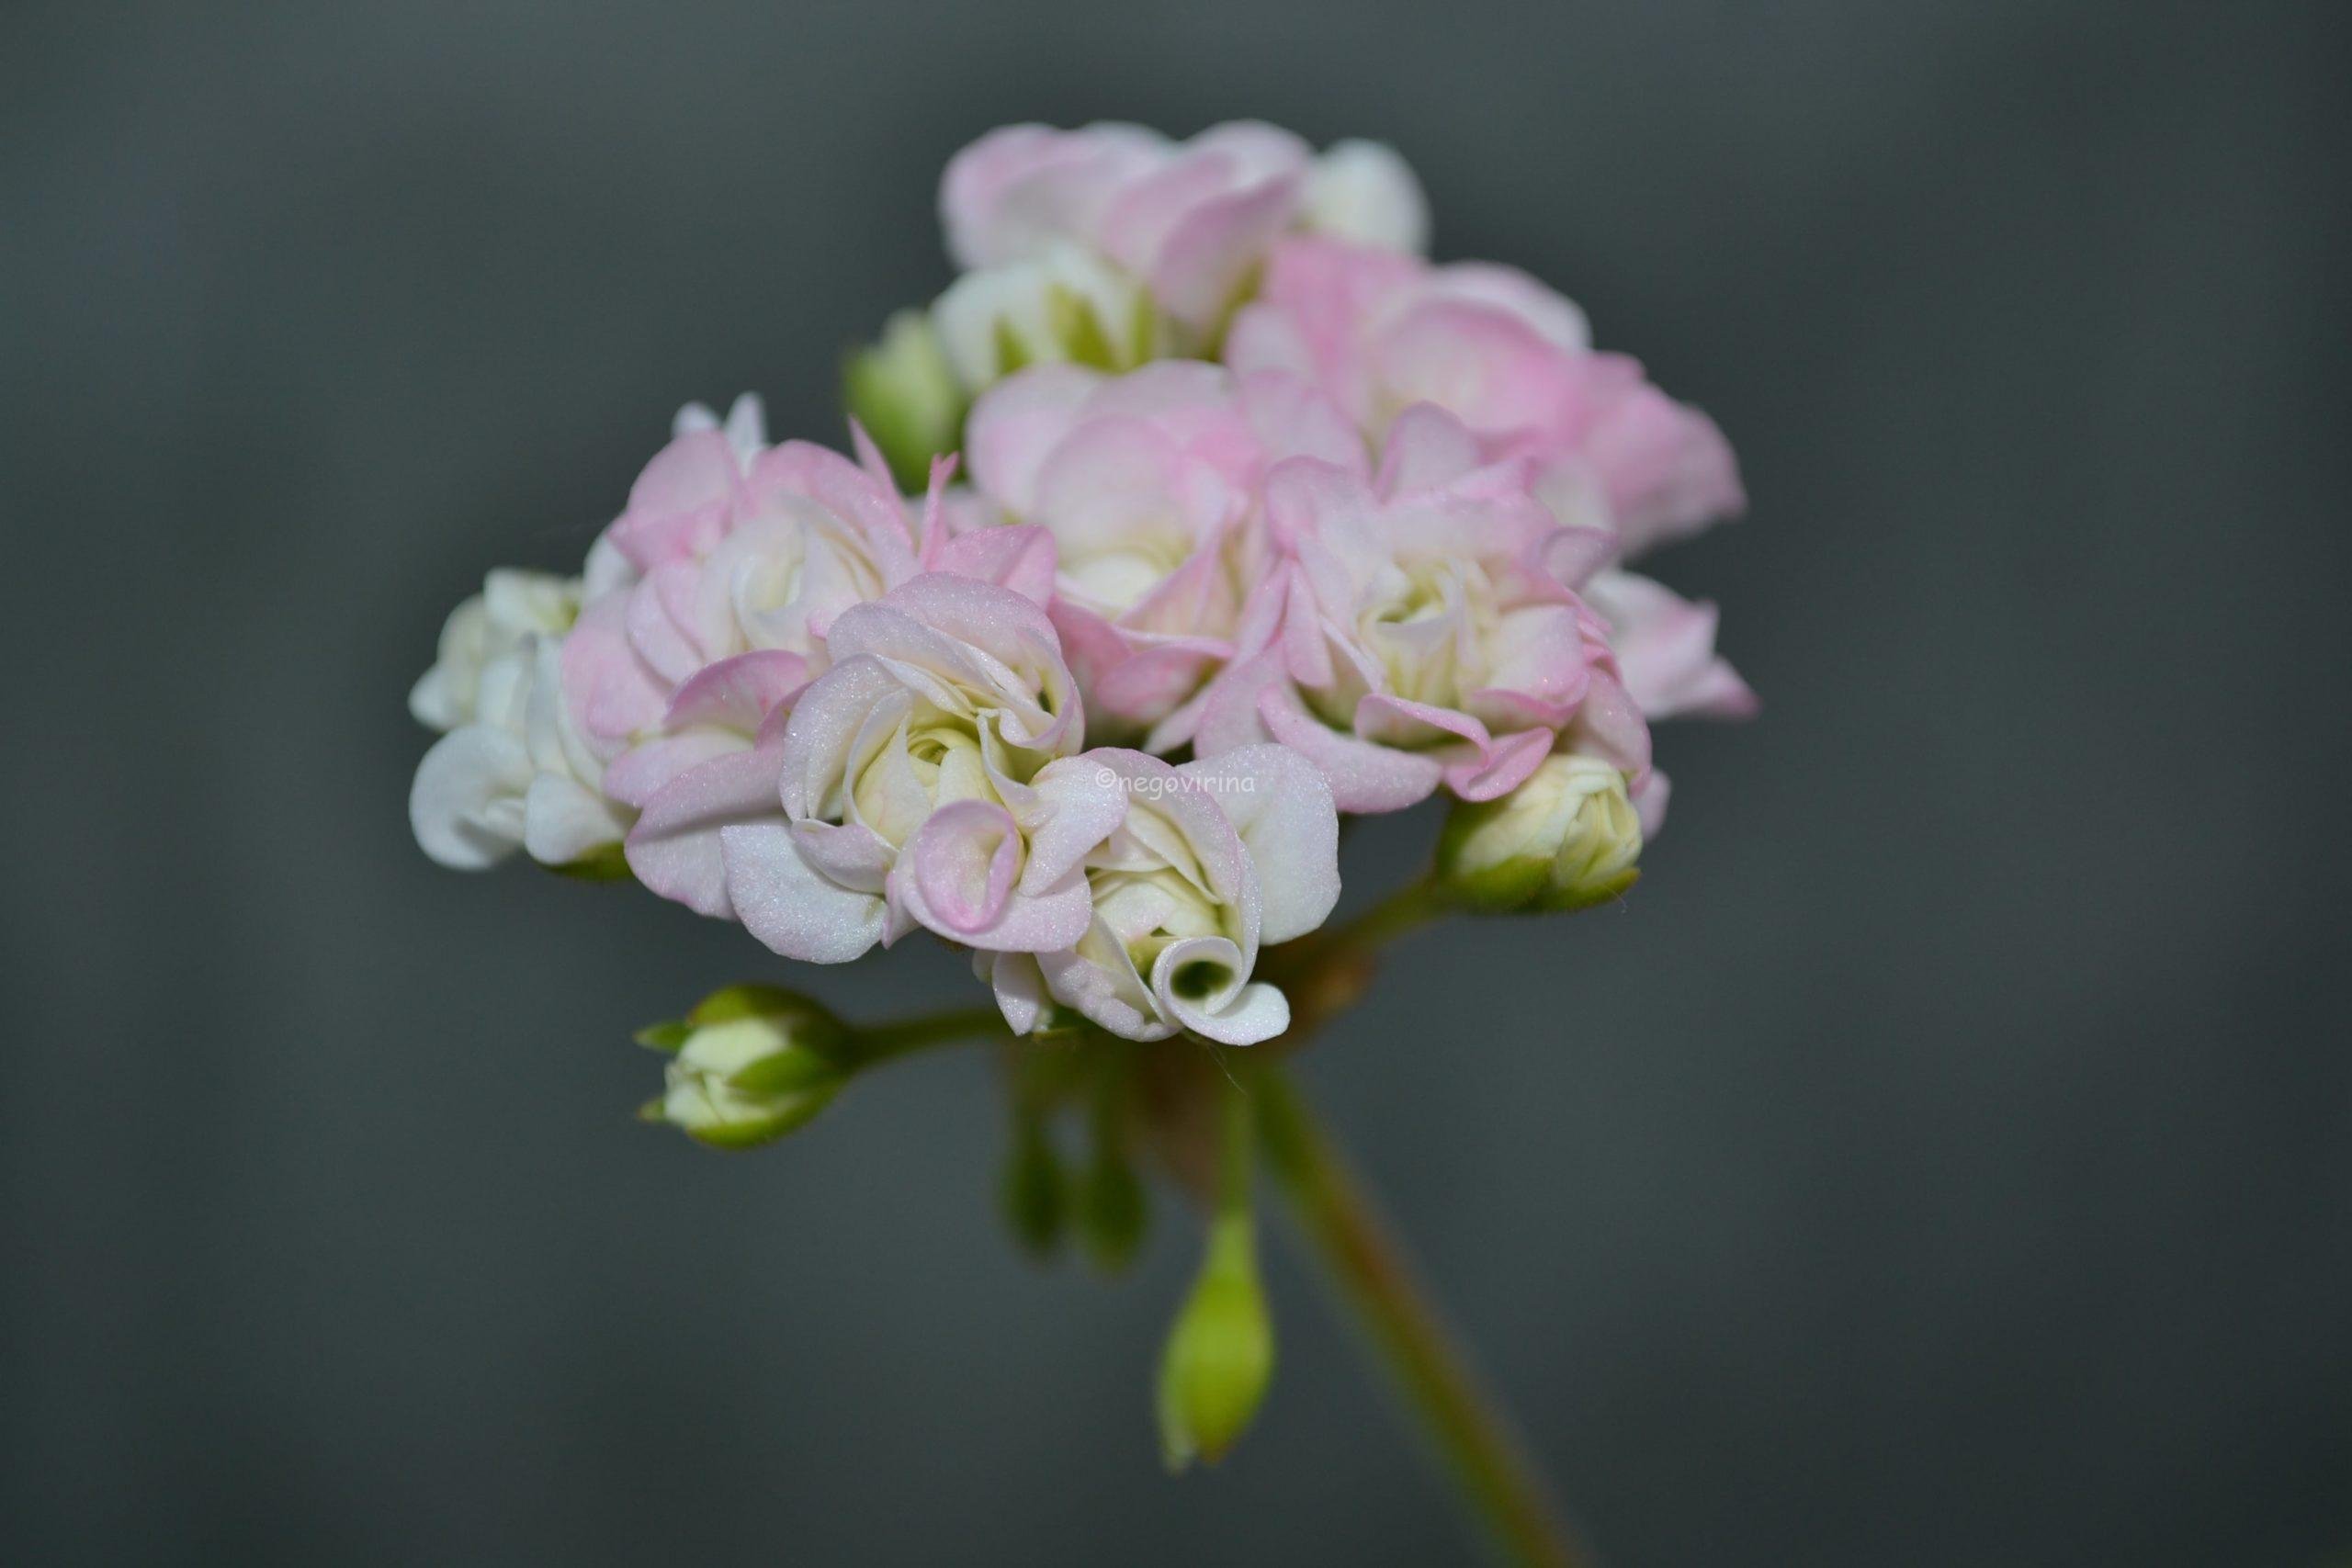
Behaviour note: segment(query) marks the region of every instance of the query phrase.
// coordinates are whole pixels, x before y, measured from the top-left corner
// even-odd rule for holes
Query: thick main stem
[[[1413,1416],[1508,1562],[1530,1568],[1590,1568],[1591,1561],[1573,1540],[1506,1419],[1482,1388],[1419,1283],[1393,1235],[1363,1185],[1288,1079],[1271,1064],[1257,1077],[1259,1123],[1271,1167],[1329,1285],[1374,1347]]]

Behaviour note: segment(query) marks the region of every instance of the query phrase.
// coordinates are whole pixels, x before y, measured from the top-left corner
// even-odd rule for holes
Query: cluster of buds
[[[1249,1047],[1292,1031],[1295,986],[1318,1023],[1340,994],[1324,923],[1340,897],[1339,819],[1450,799],[1430,889],[1446,908],[1508,913],[1577,909],[1623,894],[1666,808],[1649,725],[1672,715],[1745,716],[1755,699],[1715,649],[1715,613],[1628,569],[1643,550],[1736,514],[1745,503],[1730,448],[1708,417],[1658,390],[1634,359],[1595,349],[1584,313],[1525,273],[1487,263],[1432,264],[1421,187],[1394,151],[1356,141],[1318,152],[1272,126],[1233,123],[1178,142],[1130,125],[995,130],[950,161],[939,204],[956,277],[929,307],[899,312],[846,367],[850,449],[769,437],[759,400],[684,410],[572,575],[500,571],[451,615],[412,710],[441,736],[419,765],[409,807],[419,845],[443,865],[480,870],[516,852],[571,874],[628,878],[796,962],[842,964],[922,931],[965,954],[989,998],[978,1025],[1022,1055],[1113,1061],[1084,1176],[1064,1174],[1046,1127],[1069,1089],[1016,1072],[1014,1157],[1004,1188],[1017,1232],[1043,1249],[1074,1224],[1099,1261],[1133,1254],[1148,1211],[1130,1152],[1143,1143],[1153,1042]],[[796,994],[738,987],[643,1037],[673,1056],[650,1116],[721,1148],[764,1143],[807,1123],[859,1072],[923,1034],[853,1029]],[[1168,1352],[1162,1402],[1171,1457],[1216,1456],[1254,1409],[1272,1356],[1240,1176],[1220,1166],[1208,1262]]]

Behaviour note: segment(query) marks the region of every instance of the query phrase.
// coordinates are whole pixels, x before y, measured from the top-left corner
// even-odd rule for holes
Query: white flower
[[[1033,1032],[1045,1019],[1046,1001],[1059,1002],[1113,1033],[1137,1040],[1161,1039],[1182,1030],[1228,1044],[1249,1044],[1279,1035],[1291,1021],[1288,1001],[1275,987],[1251,978],[1261,944],[1291,940],[1320,926],[1338,897],[1337,818],[1330,790],[1312,763],[1283,747],[1261,744],[1176,767],[1146,753],[1114,749],[1091,750],[1077,761],[1118,783],[1127,805],[1119,825],[1084,860],[1093,915],[1076,945],[1056,953],[981,954],[976,966],[992,982],[1005,1017],[1016,1032]]]
[[[484,664],[469,691],[469,714],[429,750],[418,766],[410,798],[411,824],[419,845],[432,860],[456,870],[487,869],[522,847],[541,863],[558,867],[605,866],[614,860],[630,817],[602,795],[601,766],[573,726],[561,691],[560,635],[530,631],[514,648]]]
[[[478,711],[484,673],[495,661],[515,656],[534,635],[560,635],[574,622],[582,601],[581,581],[514,569],[499,569],[488,573],[483,592],[465,600],[448,617],[440,635],[435,663],[412,688],[409,708],[420,723],[445,733],[470,721]]]

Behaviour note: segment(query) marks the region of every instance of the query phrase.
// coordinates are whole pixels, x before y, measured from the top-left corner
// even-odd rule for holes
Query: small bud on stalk
[[[757,1145],[795,1131],[823,1110],[848,1077],[848,1030],[817,1003],[778,987],[731,987],[705,999],[681,1022],[656,1026],[639,1033],[639,1043],[675,1054],[666,1071],[666,1092],[644,1109],[645,1120],[667,1122],[710,1146],[732,1149]]]
[[[1159,1376],[1159,1414],[1163,1457],[1170,1471],[1182,1471],[1196,1457],[1216,1463],[1249,1427],[1271,1383],[1274,1359],[1273,1330],[1258,1269],[1250,1190],[1250,1113],[1245,1090],[1228,1088],[1221,1190],[1202,1269],[1165,1345]]]
[[[1547,758],[1515,791],[1495,801],[1456,804],[1446,822],[1438,849],[1438,873],[1449,895],[1468,908],[1489,913],[1577,910],[1619,896],[1636,882],[1643,836],[1623,773],[1607,761],[1564,751]]]
[[[890,318],[878,344],[851,355],[844,370],[844,400],[850,415],[863,426],[887,457],[900,486],[920,492],[933,456],[957,448],[967,399],[926,313],[904,310]]]

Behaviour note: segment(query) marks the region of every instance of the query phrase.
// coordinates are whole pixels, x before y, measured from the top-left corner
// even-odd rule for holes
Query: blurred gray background
[[[0,899],[0,1556],[16,1562],[1449,1563],[1469,1555],[1454,1517],[1288,1250],[1272,1265],[1284,1364],[1258,1430],[1219,1472],[1165,1478],[1148,1423],[1150,1362],[1196,1242],[1170,1204],[1137,1273],[1112,1285],[1016,1258],[991,1208],[1003,1119],[981,1060],[931,1059],[873,1080],[791,1145],[729,1159],[628,1120],[659,1068],[627,1035],[723,982],[778,973],[743,935],[625,890],[435,871],[409,842],[403,799],[424,740],[401,706],[446,612],[493,563],[571,564],[684,400],[760,389],[780,431],[835,439],[838,353],[946,279],[931,204],[945,156],[999,121],[1132,117],[1182,133],[1238,114],[1395,142],[1434,194],[1441,255],[1507,258],[1555,281],[1739,445],[1753,516],[1659,560],[1661,576],[1724,604],[1727,648],[1766,696],[1761,723],[1665,734],[1676,817],[1627,906],[1569,921],[1447,929],[1417,941],[1309,1073],[1610,1564],[2319,1563],[2352,1546],[2352,1013],[2346,998],[2347,617],[2346,34],[2340,7],[1669,3],[1487,14],[1400,5],[686,6],[107,8],[13,3],[0,12],[0,506],[8,554]],[[951,958],[918,944],[809,983],[854,1014],[970,996]],[[1402,874],[1432,827],[1416,815],[1350,845],[1357,896]]]

